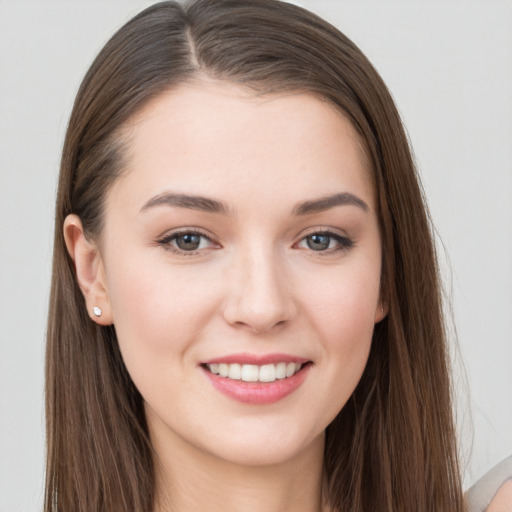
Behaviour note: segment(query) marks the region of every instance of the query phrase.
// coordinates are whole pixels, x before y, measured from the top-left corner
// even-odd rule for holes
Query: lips
[[[280,400],[296,390],[304,382],[312,362],[306,359],[283,354],[272,354],[263,356],[241,355],[233,355],[208,361],[201,364],[202,369],[216,389],[231,398],[243,403],[254,404],[269,404]]]

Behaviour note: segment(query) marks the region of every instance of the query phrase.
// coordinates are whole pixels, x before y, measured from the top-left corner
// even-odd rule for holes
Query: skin
[[[242,87],[221,82],[203,81],[179,86],[152,101],[124,128],[128,142],[127,169],[106,194],[105,228],[96,244],[85,239],[79,217],[68,216],[63,231],[92,320],[102,325],[114,323],[125,365],[144,399],[151,438],[160,461],[157,510],[167,510],[166,492],[172,496],[173,511],[321,511],[322,463],[325,428],[341,410],[359,381],[368,357],[374,325],[386,315],[386,305],[380,302],[381,245],[374,194],[368,164],[354,128],[333,106],[308,93],[260,97]],[[207,360],[241,352],[254,355],[285,353],[312,361],[302,386],[276,403],[260,405],[242,403],[224,395],[213,387],[200,364]],[[228,211],[217,213],[166,204],[143,206],[168,191],[222,201]],[[293,213],[298,204],[348,192],[367,205],[345,204],[301,215]],[[196,251],[180,250],[175,230],[202,233],[201,244]],[[313,233],[326,237],[327,246],[309,245]],[[102,317],[93,316],[93,306],[102,307]]]
[[[488,508],[487,507],[486,512],[512,512],[512,480],[509,480],[501,486]]]

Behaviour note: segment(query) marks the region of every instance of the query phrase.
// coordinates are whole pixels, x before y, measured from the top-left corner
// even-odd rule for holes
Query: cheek
[[[378,308],[380,275],[374,268],[354,268],[350,267],[332,275],[327,275],[323,282],[316,280],[316,284],[308,299],[310,312],[317,329],[323,333],[323,338],[330,344],[337,346],[348,344],[353,341],[370,338],[374,327],[376,308]]]
[[[202,280],[195,280],[182,269],[171,269],[168,264],[138,265],[133,262],[119,260],[117,264],[110,274],[109,289],[116,333],[121,354],[129,374],[135,385],[146,401],[157,406],[158,410],[173,410],[175,398],[168,391],[179,386],[184,392],[191,385],[190,372],[194,372],[195,364],[190,364],[193,359],[195,342],[200,336],[212,314],[213,302],[210,289],[200,285]]]
[[[317,286],[309,298],[309,318],[319,336],[323,358],[323,375],[324,385],[330,389],[335,389],[336,393],[329,393],[328,397],[330,416],[328,420],[332,420],[345,404],[357,385],[366,365],[372,341],[376,309],[379,301],[379,274],[374,268],[370,271],[351,267],[350,271],[340,273],[323,282],[323,287]]]
[[[214,303],[211,289],[204,286],[204,280],[199,278],[197,269],[195,279],[184,270],[160,263],[150,264],[140,261],[118,259],[116,266],[110,270],[109,291],[116,331],[123,357],[137,359],[154,364],[162,361],[161,357],[182,353],[186,350],[204,326],[204,322],[214,310]],[[174,359],[167,357],[164,360],[170,361]]]

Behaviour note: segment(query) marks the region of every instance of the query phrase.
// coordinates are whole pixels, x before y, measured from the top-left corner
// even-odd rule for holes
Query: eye
[[[312,233],[300,240],[298,247],[308,249],[317,252],[336,252],[340,250],[347,250],[353,246],[353,242],[348,238],[335,233],[323,231],[324,232],[318,232]]]
[[[194,254],[198,251],[212,247],[214,244],[212,240],[207,236],[199,232],[193,231],[182,231],[176,232],[167,235],[157,242],[166,249],[174,252],[183,254],[184,253]]]

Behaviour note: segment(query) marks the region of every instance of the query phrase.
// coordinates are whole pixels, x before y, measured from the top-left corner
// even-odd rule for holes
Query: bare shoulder
[[[512,512],[512,479],[510,479],[501,486],[496,494],[492,500],[486,512]]]
[[[512,455],[498,464],[479,480],[466,492],[465,496],[468,512],[512,512]]]

